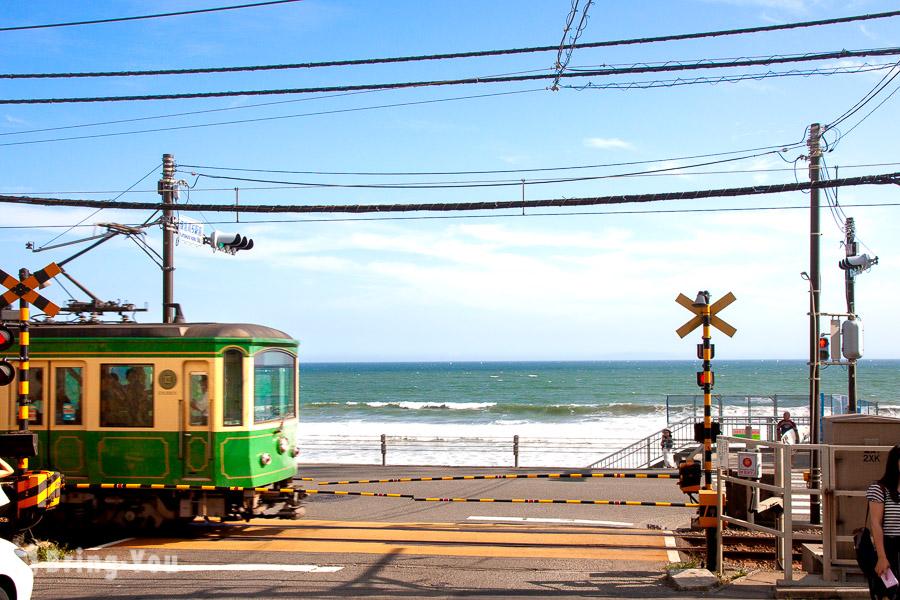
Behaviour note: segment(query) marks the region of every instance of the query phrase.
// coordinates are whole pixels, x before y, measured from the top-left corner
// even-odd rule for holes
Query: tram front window
[[[292,417],[296,415],[294,398],[295,384],[295,360],[293,356],[285,352],[273,350],[260,353],[254,359],[254,422],[258,423]]]
[[[104,427],[153,427],[153,367],[149,365],[107,365],[101,365],[100,424]]]

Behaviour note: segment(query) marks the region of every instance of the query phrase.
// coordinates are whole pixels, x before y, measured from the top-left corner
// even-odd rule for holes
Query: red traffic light
[[[824,337],[820,337],[818,341],[818,345],[820,349],[824,349],[828,348],[829,344],[828,339]]]
[[[13,334],[11,330],[4,326],[0,325],[0,351],[6,350],[14,343],[15,339]]]

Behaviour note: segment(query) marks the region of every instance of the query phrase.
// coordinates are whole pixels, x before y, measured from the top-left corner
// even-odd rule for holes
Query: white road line
[[[594,525],[608,527],[629,528],[634,527],[634,523],[596,520],[574,519],[548,518],[515,517],[493,516],[468,516],[467,520],[492,521],[532,523],[576,524],[581,525]]]
[[[673,533],[669,531],[664,532],[671,535],[665,535],[665,544],[667,548],[673,548],[667,551],[668,558],[669,562],[676,563],[681,561],[680,557],[679,552],[675,549],[677,546],[675,538],[671,534]]]
[[[127,537],[114,541],[113,541],[93,547],[86,549],[89,550],[99,550],[121,543],[136,539],[133,537]]]
[[[275,564],[167,564],[163,563],[155,564],[151,562],[139,563],[127,563],[107,561],[59,561],[57,562],[42,562],[32,565],[32,569],[37,570],[59,571],[71,573],[122,571],[163,572],[168,573],[218,571],[265,571],[288,572],[331,573],[342,570],[342,566],[334,566]]]

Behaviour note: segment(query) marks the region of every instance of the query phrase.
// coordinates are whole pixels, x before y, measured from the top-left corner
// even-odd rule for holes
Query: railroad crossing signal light
[[[208,239],[208,243],[214,248],[212,249],[234,254],[240,250],[248,250],[252,249],[254,245],[253,240],[238,233],[230,233],[218,231],[213,231],[212,236]]]
[[[11,347],[15,340],[14,336],[11,330],[7,326],[0,325],[0,351],[4,351]]]
[[[0,359],[0,387],[9,385],[11,383],[15,380],[16,370],[14,366],[4,358],[5,359]]]
[[[830,357],[829,340],[827,336],[821,333],[818,343],[818,357],[819,361],[828,361]]]

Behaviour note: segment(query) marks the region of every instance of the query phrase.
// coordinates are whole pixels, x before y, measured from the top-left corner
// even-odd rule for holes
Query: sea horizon
[[[331,362],[300,364],[301,437],[343,439],[346,443],[305,460],[312,462],[365,462],[374,460],[373,442],[382,435],[400,438],[431,438],[510,439],[516,436],[533,441],[592,438],[613,447],[621,447],[672,424],[691,418],[702,405],[702,389],[695,384],[700,360],[499,361]],[[805,360],[729,360],[714,361],[716,403],[714,413],[718,415],[720,395],[723,415],[773,416],[786,409],[798,417],[808,416],[808,367]],[[900,359],[872,359],[858,365],[859,404],[877,405],[881,414],[900,415]],[[836,366],[823,368],[821,388],[827,399],[826,411],[841,410],[834,398],[847,393],[847,369]],[[425,464],[433,458],[424,447],[419,451],[409,450],[408,464]],[[459,450],[461,464],[488,464],[470,451]]]

